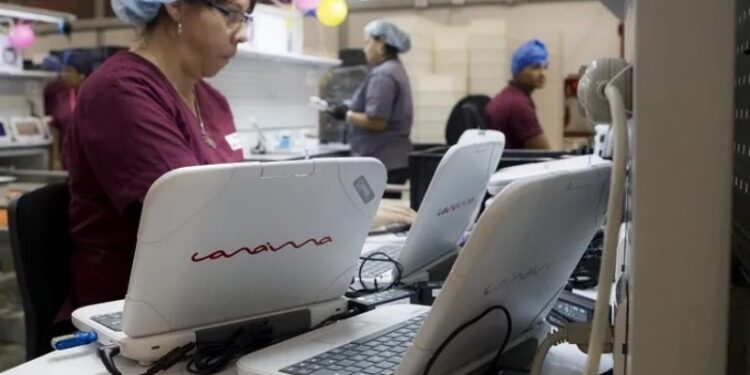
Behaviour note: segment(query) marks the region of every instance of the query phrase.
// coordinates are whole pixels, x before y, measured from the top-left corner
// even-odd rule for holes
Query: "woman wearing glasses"
[[[238,44],[246,40],[245,26],[251,19],[255,0],[112,0],[112,6],[120,18],[138,28],[139,39],[132,49],[113,56],[91,75],[80,91],[73,126],[67,131],[66,153],[71,185],[70,225],[74,246],[71,308],[125,297],[134,251],[141,204],[151,184],[164,173],[179,167],[242,161],[242,151],[233,148],[227,140],[236,130],[227,100],[203,79],[217,74],[235,54]]]
[[[68,316],[71,308],[124,298],[136,244],[136,236],[142,203],[151,184],[164,173],[180,167],[242,161],[242,150],[232,148],[230,140],[236,130],[227,100],[203,79],[217,74],[235,54],[238,44],[246,40],[246,28],[256,0],[112,0],[113,9],[120,18],[138,28],[141,38],[131,50],[113,56],[88,78],[79,95],[73,124],[67,132],[66,157],[71,186],[70,223],[74,247],[72,271],[72,298],[60,317]],[[403,206],[383,205],[377,214],[374,226],[397,222],[412,223],[416,214]]]

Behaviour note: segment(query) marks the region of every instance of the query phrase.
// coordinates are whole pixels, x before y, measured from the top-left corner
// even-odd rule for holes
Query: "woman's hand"
[[[416,212],[399,201],[389,200],[382,200],[371,226],[371,228],[377,228],[397,224],[412,224],[416,217]]]

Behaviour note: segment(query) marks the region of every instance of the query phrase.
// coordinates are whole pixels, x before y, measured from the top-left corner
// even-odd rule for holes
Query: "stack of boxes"
[[[402,55],[401,58],[410,76],[425,74],[432,74],[434,65],[433,48],[433,37],[434,31],[438,26],[435,22],[416,16],[400,16],[387,19],[394,24],[410,35],[412,49],[407,53]]]
[[[466,81],[461,77],[456,77],[451,75],[423,74],[412,78],[412,89],[414,97],[414,123],[412,131],[412,141],[416,143],[444,143],[446,123],[455,104],[466,95]]]
[[[401,57],[410,78],[414,105],[414,121],[412,129],[412,141],[416,143],[440,143],[444,141],[444,130],[447,119],[453,106],[466,92],[466,72],[468,68],[468,57],[456,62],[463,62],[462,73],[461,77],[455,77],[452,71],[445,74],[436,74],[436,66],[440,66],[440,70],[450,70],[454,67],[442,61],[436,65],[435,35],[442,32],[443,26],[429,20],[416,16],[403,16],[388,19],[410,35],[412,43],[412,49]]]
[[[509,54],[507,50],[506,22],[499,20],[491,21],[473,21],[469,27],[470,31],[468,37],[469,73],[469,93],[474,94],[483,94],[491,97],[499,93],[501,89],[505,87],[510,77]]]
[[[469,26],[454,26],[442,25],[417,16],[401,16],[388,19],[410,35],[412,42],[412,49],[401,57],[410,78],[414,104],[414,122],[412,130],[412,141],[416,143],[445,143],[445,128],[451,112],[456,104],[468,94],[484,94],[493,97],[507,84],[510,69],[506,49],[506,25],[504,21],[473,21]]]

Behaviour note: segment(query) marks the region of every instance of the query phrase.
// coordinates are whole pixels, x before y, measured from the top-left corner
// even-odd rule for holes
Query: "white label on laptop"
[[[356,190],[363,201],[366,204],[370,203],[375,197],[375,195],[367,180],[364,176],[361,176],[355,180],[353,184]]]
[[[243,145],[242,138],[239,133],[235,132],[226,136],[225,138],[230,147],[232,151],[235,151],[243,149]]]

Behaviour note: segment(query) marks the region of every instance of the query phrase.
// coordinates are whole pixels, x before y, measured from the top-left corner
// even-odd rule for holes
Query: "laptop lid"
[[[379,161],[369,158],[349,158],[273,163],[248,163],[191,167],[169,172],[153,184],[144,202],[133,266],[123,314],[123,332],[130,337],[141,337],[289,309],[340,298],[345,292],[353,276],[356,262],[385,187],[386,171]]]
[[[521,179],[556,171],[591,167],[591,165],[610,162],[596,155],[581,155],[561,159],[542,162],[526,164],[504,168],[494,173],[491,177],[488,184],[488,193],[493,196],[498,194],[507,186],[514,181]]]
[[[483,214],[466,246],[461,252],[445,285],[400,367],[398,374],[420,374],[434,352],[456,328],[470,321],[490,307],[500,305],[508,309],[512,318],[511,342],[544,319],[597,230],[603,223],[606,208],[611,168],[610,164],[599,164],[580,170],[555,172],[518,181],[511,184]],[[434,364],[431,374],[446,374],[499,349],[507,329],[504,314],[496,310],[462,332],[446,348]]]
[[[416,271],[454,250],[460,237],[470,224],[478,206],[484,197],[488,180],[497,167],[504,148],[504,136],[498,131],[484,131],[485,135],[490,139],[486,141],[480,141],[475,138],[470,142],[454,145],[446,152],[438,166],[420,207],[417,217],[408,235],[402,252],[398,260],[404,267],[404,276]]]

